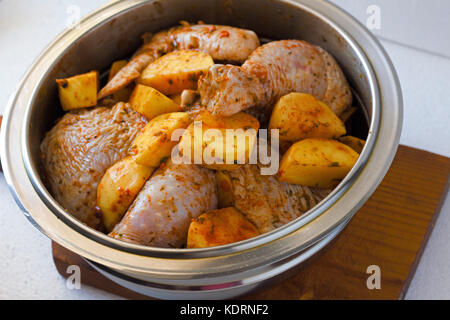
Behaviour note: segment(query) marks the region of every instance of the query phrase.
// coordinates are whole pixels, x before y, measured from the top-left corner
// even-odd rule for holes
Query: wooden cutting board
[[[407,291],[448,190],[450,169],[450,159],[442,156],[404,146],[400,146],[392,166],[380,186],[340,235],[320,253],[298,269],[286,280],[273,286],[262,289],[242,298],[247,299],[402,299]],[[80,265],[82,283],[131,299],[148,299],[143,296],[119,286],[95,271],[82,258],[53,242],[53,257],[58,272],[64,277],[68,277],[66,270],[69,265]],[[380,267],[381,275],[381,289],[368,290],[366,282],[369,276],[366,272],[369,265],[376,265]]]

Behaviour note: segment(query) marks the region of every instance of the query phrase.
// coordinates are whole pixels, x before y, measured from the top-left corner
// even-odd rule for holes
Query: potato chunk
[[[129,102],[128,101],[133,91],[133,89],[134,85],[132,84],[126,87],[121,89],[117,91],[112,94],[112,98],[117,101],[125,102]],[[108,82],[112,80],[112,79],[121,69],[127,65],[128,61],[126,60],[118,60],[120,61],[115,61],[111,66],[108,78]]]
[[[161,93],[155,89],[150,87],[138,84],[134,90],[132,95],[130,99],[130,103],[132,108],[143,115],[150,120],[162,114],[181,111],[181,107],[172,100]]]
[[[178,93],[178,94],[171,95],[169,98],[175,102],[176,104],[181,105],[182,99],[182,93]]]
[[[207,168],[217,170],[236,170],[245,163],[248,163],[256,142],[257,134],[260,125],[257,119],[250,115],[242,112],[235,114],[230,117],[221,117],[215,116],[207,111],[200,111],[194,122],[189,126],[183,136],[180,142],[180,148],[185,156],[190,154],[192,161]]]
[[[269,125],[269,129],[280,129],[280,140],[295,142],[307,138],[336,138],[345,134],[346,130],[344,124],[333,112],[326,104],[315,98],[311,95],[302,93],[291,93],[282,97],[277,103],[272,113]]]
[[[172,133],[178,129],[185,129],[191,122],[189,115],[183,112],[175,112],[161,115],[151,120],[145,127],[143,131],[136,139],[130,149],[130,153],[135,161],[139,164],[151,167],[158,167],[161,163],[164,160],[171,155],[172,148],[177,144],[177,141],[172,141]]]
[[[341,142],[345,144],[350,147],[358,153],[361,153],[365,145],[365,141],[356,137],[352,136],[347,136],[337,139]]]
[[[196,89],[199,76],[208,71],[211,66],[213,66],[214,62],[211,56],[199,51],[187,50],[179,50],[163,56],[152,63],[143,71],[137,82],[154,88],[166,95],[170,95],[180,93],[185,89]]]
[[[126,60],[118,60],[120,61],[116,61],[112,64],[109,72],[108,81],[112,80],[117,73],[124,67],[127,65],[128,61]]]
[[[251,238],[258,236],[260,234],[255,226],[241,213],[234,208],[231,207],[218,210],[214,210],[203,214],[191,222],[188,233],[187,242],[187,248],[203,248],[223,245],[245,240]]]
[[[227,172],[223,171],[216,171],[217,194],[218,196],[219,208],[224,208],[233,206],[234,204],[233,186],[231,180],[231,179]]]
[[[114,165],[107,170],[100,183],[97,190],[97,206],[101,210],[102,222],[109,233],[121,219],[137,195],[155,169],[135,163],[131,157],[127,157]]]
[[[300,141],[291,146],[291,147],[282,158],[278,175],[280,181],[314,187],[323,188],[333,188],[343,179],[355,164],[359,155],[351,148],[346,145],[334,140],[314,138]]]
[[[98,71],[91,71],[91,72],[64,79],[58,79],[56,80],[58,87],[60,101],[63,109],[65,111],[87,107],[97,106],[97,94],[99,86],[98,81]]]

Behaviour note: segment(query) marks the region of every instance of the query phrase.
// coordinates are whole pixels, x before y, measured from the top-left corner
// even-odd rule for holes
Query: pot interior
[[[63,53],[54,60],[51,67],[42,77],[37,85],[32,99],[29,103],[28,135],[26,136],[29,160],[42,181],[40,159],[40,144],[45,134],[63,114],[59,101],[55,78],[62,78],[94,70],[106,71],[114,60],[128,58],[141,44],[141,35],[146,32],[155,32],[176,25],[182,20],[193,22],[202,21],[206,23],[229,25],[254,30],[260,37],[274,40],[281,39],[301,39],[322,47],[333,55],[342,68],[355,94],[354,104],[361,107],[351,123],[352,134],[364,139],[366,139],[373,112],[373,106],[369,80],[369,72],[364,66],[355,47],[347,41],[329,18],[320,17],[298,3],[287,1],[259,0],[234,1],[228,0],[213,0],[209,1],[197,0],[168,0],[164,1],[150,1],[142,3],[138,1],[121,1],[125,3],[138,3],[134,6],[124,6],[124,10],[118,14],[105,20],[99,20],[97,25],[69,43]]]

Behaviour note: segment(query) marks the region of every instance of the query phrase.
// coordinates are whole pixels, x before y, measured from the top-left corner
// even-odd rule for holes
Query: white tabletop
[[[377,9],[369,5],[379,6],[380,28],[373,30],[387,50],[393,61],[399,75],[404,93],[405,107],[404,127],[400,143],[450,157],[450,54],[450,44],[447,40],[449,27],[450,2],[445,0],[420,1],[416,0],[333,0],[363,22],[372,22]],[[80,290],[68,290],[65,281],[57,272],[53,264],[49,239],[32,226],[20,211],[9,193],[4,177],[0,173],[0,202],[2,207],[0,217],[0,299],[115,299],[120,298],[84,285]],[[78,9],[83,16],[108,0],[0,0],[0,115],[4,110],[9,96],[28,67],[47,44],[66,27]],[[450,299],[450,251],[448,247],[450,240],[450,201],[448,195],[442,210],[406,297],[410,299]]]

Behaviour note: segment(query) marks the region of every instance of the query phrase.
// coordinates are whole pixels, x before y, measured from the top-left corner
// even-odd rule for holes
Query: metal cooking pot
[[[300,264],[319,251],[337,235],[378,186],[390,166],[398,145],[402,120],[402,98],[398,79],[391,62],[382,47],[372,34],[345,12],[325,1],[289,0],[168,0],[162,1],[130,0],[120,1],[116,0],[99,9],[85,18],[78,29],[66,30],[44,51],[27,73],[9,102],[1,134],[1,159],[6,179],[17,202],[31,222],[54,241],[83,257],[102,273],[122,285],[140,293],[160,298],[230,298],[250,291]],[[39,149],[43,136],[62,113],[58,104],[55,79],[93,70],[106,70],[112,61],[129,56],[140,45],[140,35],[147,31],[157,31],[177,24],[181,20],[230,25],[252,29],[260,36],[272,39],[302,39],[323,47],[331,53],[341,65],[367,116],[369,127],[367,143],[356,165],[335,190],[317,206],[298,219],[276,230],[253,239],[220,247],[203,249],[173,249],[151,248],[118,241],[90,228],[73,218],[54,200],[41,180]]]

